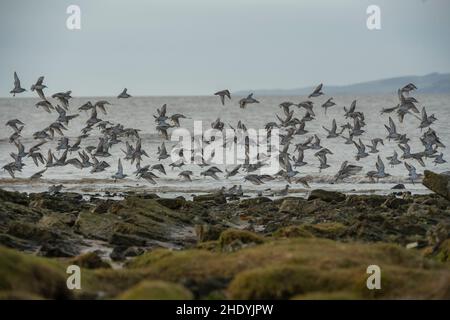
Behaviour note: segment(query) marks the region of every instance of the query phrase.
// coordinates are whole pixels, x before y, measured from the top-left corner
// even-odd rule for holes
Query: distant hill
[[[396,90],[411,82],[415,84],[418,88],[417,93],[450,93],[450,73],[443,74],[437,73],[432,73],[422,76],[405,76],[364,82],[348,85],[338,86],[328,85],[324,82],[324,91],[328,94],[375,94],[396,92]],[[313,90],[313,86],[309,86],[311,87],[288,89],[259,89],[236,92],[235,95],[244,95],[249,92],[253,92],[258,96],[280,95],[287,96],[292,96],[309,94]]]

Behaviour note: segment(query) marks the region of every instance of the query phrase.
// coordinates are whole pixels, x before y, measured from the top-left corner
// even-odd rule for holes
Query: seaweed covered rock
[[[21,299],[25,298],[66,299],[73,297],[71,293],[67,288],[66,283],[66,275],[63,268],[55,262],[42,258],[0,247],[0,296],[9,297],[15,297]]]
[[[130,246],[115,246],[113,250],[110,255],[110,258],[115,261],[121,261],[126,259],[126,258],[139,256],[140,255],[144,253],[144,249],[134,246],[128,247]]]
[[[116,202],[116,201],[108,199],[108,200],[101,201],[93,208],[91,210],[92,213],[100,214],[107,213],[110,209]]]
[[[246,208],[259,205],[265,203],[269,203],[273,201],[269,198],[265,197],[257,197],[253,198],[240,200],[239,207],[244,208]]]
[[[210,194],[198,195],[193,197],[193,201],[196,202],[211,202],[217,204],[225,204],[226,202],[226,198],[223,193],[212,193]]]
[[[327,273],[312,269],[299,266],[272,266],[254,269],[238,274],[230,284],[227,291],[230,298],[239,300],[288,299],[295,295],[310,292],[353,286],[353,279],[345,276],[339,277],[327,276]]]
[[[195,232],[197,236],[198,241],[201,242],[216,240],[218,240],[221,234],[225,229],[226,228],[220,225],[203,224],[201,225],[196,225],[195,228]]]
[[[175,198],[162,198],[156,199],[157,202],[162,205],[170,209],[175,210],[182,208],[186,201],[183,197],[179,197]]]
[[[291,226],[283,227],[275,231],[273,234],[274,237],[297,238],[310,238],[314,236],[310,231],[306,230],[306,228],[302,225],[293,225],[295,226]]]
[[[437,246],[435,250],[435,255],[436,259],[442,262],[450,262],[450,239],[448,239],[444,241]]]
[[[0,189],[0,202],[7,202],[14,203],[26,206],[28,206],[29,202],[29,200],[26,194],[24,193],[5,191],[7,190]]]
[[[56,212],[66,212],[81,211],[81,210],[89,207],[88,203],[84,201],[82,195],[77,193],[60,193],[56,195],[51,195],[47,193],[33,193],[29,195],[30,203],[29,201],[29,206],[33,208],[46,209]]]
[[[79,267],[84,268],[90,269],[105,268],[111,268],[110,264],[105,261],[99,256],[97,252],[90,252],[78,256],[70,260],[69,261],[70,264],[78,265]]]
[[[194,298],[191,292],[180,284],[172,283],[164,281],[156,281],[158,280],[148,281],[148,280],[139,283],[118,296],[118,299],[129,300],[190,300]]]
[[[340,294],[344,292],[347,297],[366,299],[380,298],[384,299],[407,298],[450,298],[449,288],[441,285],[449,279],[450,271],[445,264],[426,259],[417,250],[407,250],[399,246],[390,244],[375,244],[345,243],[316,238],[304,238],[274,239],[266,238],[264,243],[232,252],[209,251],[195,249],[179,251],[157,250],[147,253],[127,263],[127,268],[132,268],[134,274],[141,270],[145,270],[145,277],[180,283],[193,292],[195,297],[204,298],[222,291],[227,297],[238,299],[287,299],[301,295]],[[368,266],[375,263],[383,266],[382,281],[382,290],[368,290],[366,286],[367,275],[366,270]]]
[[[159,241],[164,242],[170,241],[173,242],[179,241],[178,233],[183,233],[185,229],[189,228],[192,221],[191,217],[187,214],[180,213],[158,203],[158,199],[147,199],[135,196],[129,196],[124,200],[114,204],[106,213],[100,214],[84,211],[80,213],[75,224],[75,229],[86,238],[97,239],[109,242],[118,246],[144,246],[151,242]],[[186,238],[184,239],[187,243],[195,241],[193,234],[192,239]]]
[[[308,200],[320,199],[326,202],[340,202],[345,200],[346,196],[342,193],[334,191],[330,191],[319,189],[314,189],[316,190],[312,190],[308,198]]]
[[[304,205],[306,201],[301,199],[284,199],[280,206],[279,211],[279,212],[283,213],[287,213],[294,214],[298,213],[300,210]]]
[[[388,197],[384,203],[383,202],[383,206],[392,209],[397,209],[404,205],[406,205],[410,203],[411,202],[407,200],[402,198],[398,198],[394,196],[395,197]]]
[[[324,222],[326,223],[310,224],[305,224],[294,226],[290,226],[282,228],[278,230],[274,233],[274,236],[279,237],[285,237],[289,238],[302,237],[306,238],[315,237],[325,238],[332,239],[337,239],[344,235],[347,228],[341,223],[333,222]]]
[[[233,229],[226,230],[220,235],[219,242],[220,247],[225,251],[234,251],[247,246],[256,244],[260,244],[264,242],[264,238],[250,231]]]
[[[448,200],[450,200],[450,175],[440,174],[438,174],[428,170],[424,170],[424,177],[422,182],[424,186],[447,199]]]
[[[346,200],[346,204],[348,205],[357,206],[362,208],[365,206],[374,207],[378,207],[382,205],[386,200],[386,197],[381,195],[349,195]]]

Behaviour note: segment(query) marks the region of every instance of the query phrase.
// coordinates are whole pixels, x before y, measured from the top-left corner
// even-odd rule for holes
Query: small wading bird
[[[322,89],[323,85],[322,83],[318,85],[314,90],[308,97],[308,98],[317,97],[323,95]]]
[[[254,98],[253,97],[253,93],[250,93],[246,98],[242,98],[239,102],[240,108],[245,108],[248,104],[259,103],[259,101]]]
[[[17,94],[21,93],[25,91],[27,91],[21,87],[21,84],[18,76],[16,72],[14,72],[14,88],[9,92],[15,96]]]
[[[229,97],[227,98],[231,100],[231,95],[229,90],[225,89],[217,92],[213,94],[216,95],[220,97],[220,100],[223,106],[225,103],[225,97]]]

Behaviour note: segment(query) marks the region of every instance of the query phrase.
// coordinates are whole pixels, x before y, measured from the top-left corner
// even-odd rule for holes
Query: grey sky
[[[75,96],[98,95],[116,95],[126,86],[133,95],[184,95],[209,94],[219,89],[228,88],[233,91],[256,88],[286,88],[301,87],[321,82],[332,84],[345,84],[394,76],[450,71],[450,18],[450,1],[444,0],[349,0],[343,1],[329,0],[315,1],[297,0],[154,0],[150,1],[128,0],[73,0],[69,1],[53,0],[28,1],[20,0],[1,0],[0,8],[0,96],[8,96],[13,84],[13,71],[17,71],[26,90],[41,75],[45,75],[50,92],[72,89]],[[366,27],[366,7],[371,4],[380,5],[382,30],[370,32]],[[66,28],[66,9],[71,3],[81,6],[81,31],[71,31]]]

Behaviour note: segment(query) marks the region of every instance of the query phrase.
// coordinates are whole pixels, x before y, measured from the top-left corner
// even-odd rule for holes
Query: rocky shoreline
[[[389,195],[346,195],[335,191],[313,190],[306,199],[298,197],[232,199],[221,193],[195,196],[192,201],[180,197],[171,199],[152,194],[127,193],[122,201],[92,197],[88,199],[77,193],[22,193],[0,190],[0,298],[47,298],[200,299],[231,298],[246,299],[387,298],[450,298],[450,203],[445,192],[446,185],[437,181],[442,177],[428,172],[425,176],[424,185],[441,194],[415,195],[397,190]],[[366,288],[366,267],[371,264],[380,265],[387,280],[381,290],[371,291]],[[82,269],[82,290],[67,290],[65,267],[77,263]]]

